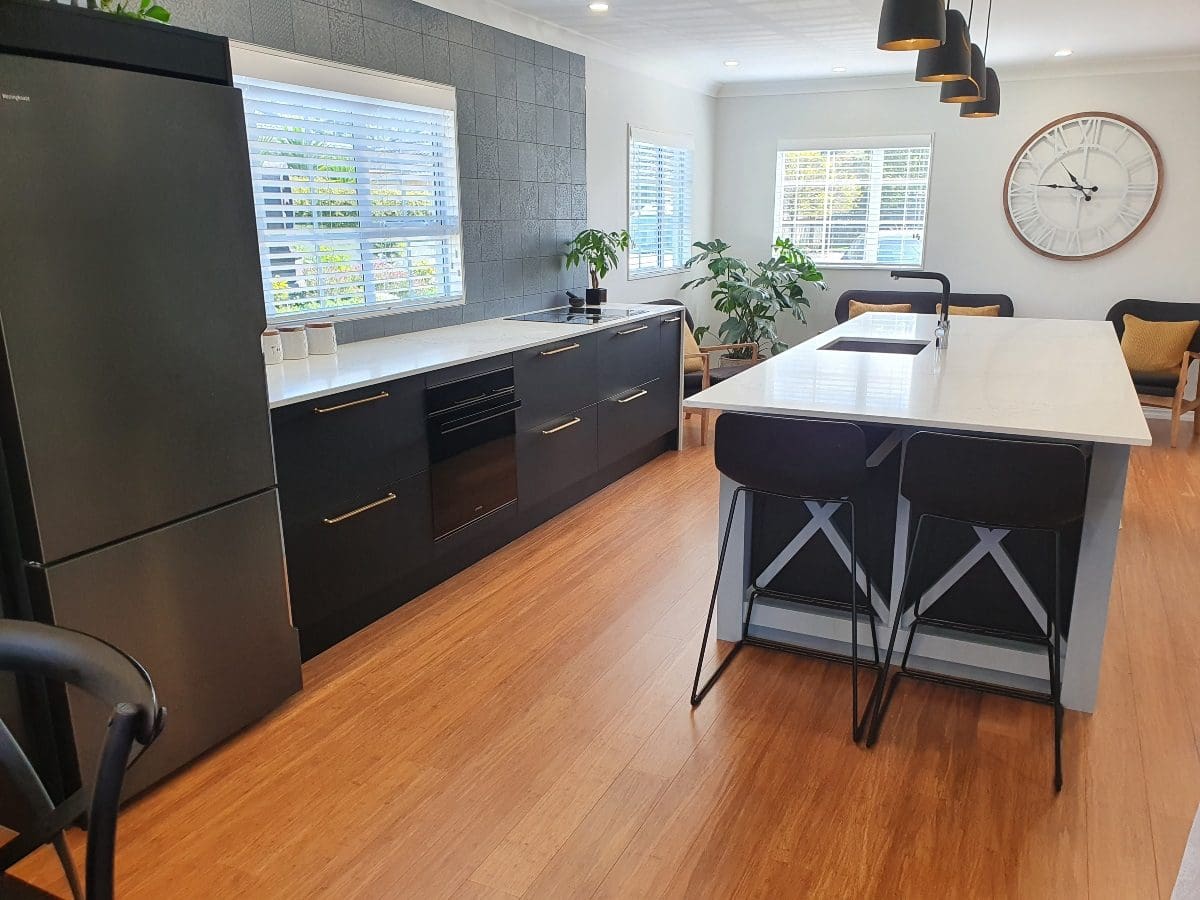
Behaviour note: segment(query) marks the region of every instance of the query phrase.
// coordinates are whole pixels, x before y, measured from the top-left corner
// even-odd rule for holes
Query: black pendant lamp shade
[[[877,45],[879,49],[896,51],[925,50],[938,47],[946,41],[946,13],[944,0],[884,0],[880,17]]]
[[[998,78],[993,68],[987,67],[986,72],[986,85],[985,98],[979,101],[964,103],[960,108],[959,117],[980,118],[993,117],[999,115],[1000,105],[1000,91]]]
[[[980,101],[985,98],[986,82],[986,70],[983,53],[977,44],[971,44],[971,77],[956,81],[942,82],[940,101],[946,103],[964,103]]]
[[[946,14],[946,39],[944,44],[938,47],[920,51],[917,63],[915,80],[919,82],[941,82],[962,80],[971,77],[971,43],[967,21],[959,10],[949,10]]]

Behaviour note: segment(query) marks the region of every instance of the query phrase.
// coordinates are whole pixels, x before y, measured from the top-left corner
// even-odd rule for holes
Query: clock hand
[[[1065,165],[1065,163],[1061,162],[1059,163],[1064,169],[1075,186],[1082,188],[1082,186],[1078,179],[1077,179]]]

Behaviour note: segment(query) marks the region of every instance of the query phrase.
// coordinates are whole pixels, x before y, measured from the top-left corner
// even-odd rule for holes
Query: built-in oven
[[[434,538],[442,538],[515,501],[517,496],[516,439],[516,412],[522,405],[516,394],[513,368],[509,367],[429,388],[426,392],[427,430],[430,455]]]

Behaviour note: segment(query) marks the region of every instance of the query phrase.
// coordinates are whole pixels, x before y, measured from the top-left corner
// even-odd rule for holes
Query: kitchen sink
[[[915,355],[921,352],[931,342],[925,341],[911,341],[869,338],[840,338],[818,349],[866,353],[887,353],[892,354]]]

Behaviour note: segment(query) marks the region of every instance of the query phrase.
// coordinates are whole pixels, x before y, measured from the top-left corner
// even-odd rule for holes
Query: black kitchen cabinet
[[[591,405],[564,416],[521,429],[518,436],[518,496],[521,509],[532,509],[575,484],[593,476],[597,470],[597,406]]]
[[[615,326],[598,334],[598,399],[609,398],[653,379],[660,364],[660,352],[659,319],[655,318]]]
[[[614,464],[644,446],[674,429],[677,423],[677,389],[658,378],[601,401],[598,405],[598,464],[601,469]]]
[[[681,366],[683,314],[682,309],[677,313],[660,317],[657,321],[659,336],[658,365],[654,375],[668,383],[677,384],[680,376]]]
[[[403,379],[275,409],[272,415],[276,464],[284,520],[314,512],[325,513],[377,489],[429,468],[424,417],[424,378]]]
[[[535,347],[514,354],[517,388],[522,404],[517,424],[521,428],[538,426],[556,419],[561,419],[582,408],[594,404],[597,398],[597,340],[595,335],[584,335],[576,338]]]

